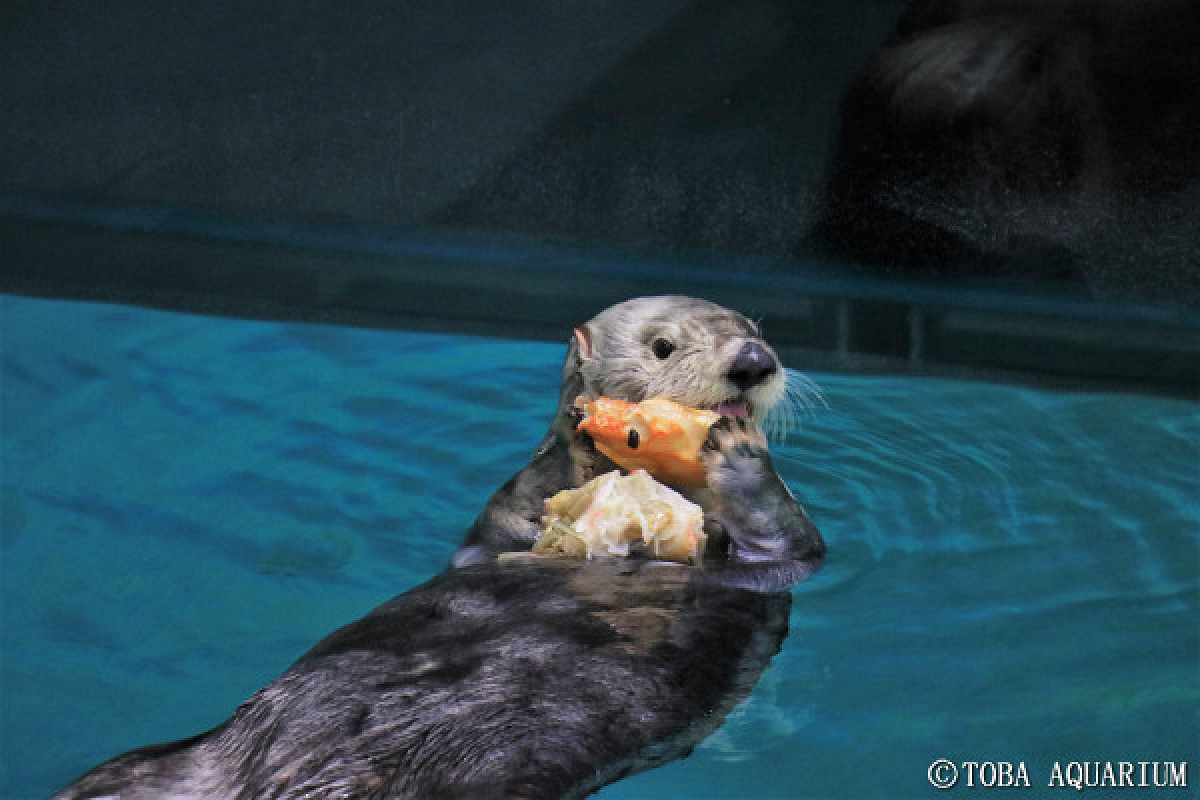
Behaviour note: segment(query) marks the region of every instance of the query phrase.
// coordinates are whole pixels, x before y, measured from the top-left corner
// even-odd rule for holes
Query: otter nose
[[[777,370],[777,364],[773,356],[760,344],[756,342],[747,342],[739,352],[735,358],[727,374],[727,378],[740,390],[744,391],[760,384]]]

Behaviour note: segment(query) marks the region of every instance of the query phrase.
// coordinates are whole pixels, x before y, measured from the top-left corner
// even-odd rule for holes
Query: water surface
[[[1,297],[3,468],[0,527],[0,784],[5,798],[44,797],[98,761],[135,746],[187,736],[218,723],[326,633],[440,571],[485,499],[530,457],[552,413],[564,345],[233,320],[88,304]],[[777,467],[822,529],[831,550],[825,570],[795,591],[790,637],[752,695],[692,757],[604,789],[600,798],[930,797],[926,769],[934,759],[1025,762],[1034,787],[1045,787],[1054,761],[1127,760],[1185,761],[1200,773],[1200,407],[1184,401],[1129,395],[1045,392],[966,382],[815,374],[825,401],[774,451]]]

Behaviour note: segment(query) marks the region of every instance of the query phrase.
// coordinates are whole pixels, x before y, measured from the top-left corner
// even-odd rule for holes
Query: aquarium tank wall
[[[44,295],[110,299],[256,316],[318,317],[385,325],[462,316],[493,332],[552,332],[619,295],[604,264],[670,263],[666,272],[640,271],[632,289],[665,290],[696,280],[719,300],[735,301],[775,280],[788,285],[791,302],[754,308],[788,344],[831,366],[969,372],[977,367],[1016,377],[1194,387],[1195,327],[1185,320],[1200,301],[1200,110],[1199,10],[1187,0],[1054,2],[914,0],[702,2],[477,3],[447,2],[125,4],[10,3],[0,37],[0,192],[8,252],[3,289]],[[419,305],[382,298],[439,269],[401,276],[395,256],[478,266],[512,294],[507,318],[472,290],[485,276],[431,285]],[[89,236],[156,233],[137,266],[108,262]],[[182,237],[243,248],[199,258],[167,255]],[[250,244],[308,247],[309,258],[284,265],[243,249]],[[512,286],[547,281],[578,301],[548,305]],[[355,266],[330,267],[320,256],[350,249],[360,256]],[[1095,318],[1116,333],[1097,340]]]

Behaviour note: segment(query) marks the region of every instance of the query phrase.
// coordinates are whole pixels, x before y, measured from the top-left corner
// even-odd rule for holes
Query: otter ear
[[[563,367],[559,406],[560,413],[570,413],[576,399],[584,391],[583,365],[592,357],[592,341],[590,332],[584,325],[574,328],[574,335],[568,343],[566,358]]]
[[[574,335],[577,346],[577,352],[581,360],[589,360],[592,356],[592,338],[590,330],[584,325],[574,327]]]

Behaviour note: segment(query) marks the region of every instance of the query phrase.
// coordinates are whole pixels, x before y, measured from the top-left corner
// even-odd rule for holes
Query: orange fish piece
[[[576,400],[576,405],[584,416],[576,428],[591,435],[597,449],[625,470],[645,469],[655,480],[676,488],[698,488],[706,485],[706,472],[699,456],[710,429],[722,415],[714,411],[690,408],[660,397],[634,403],[600,396],[593,401]]]

